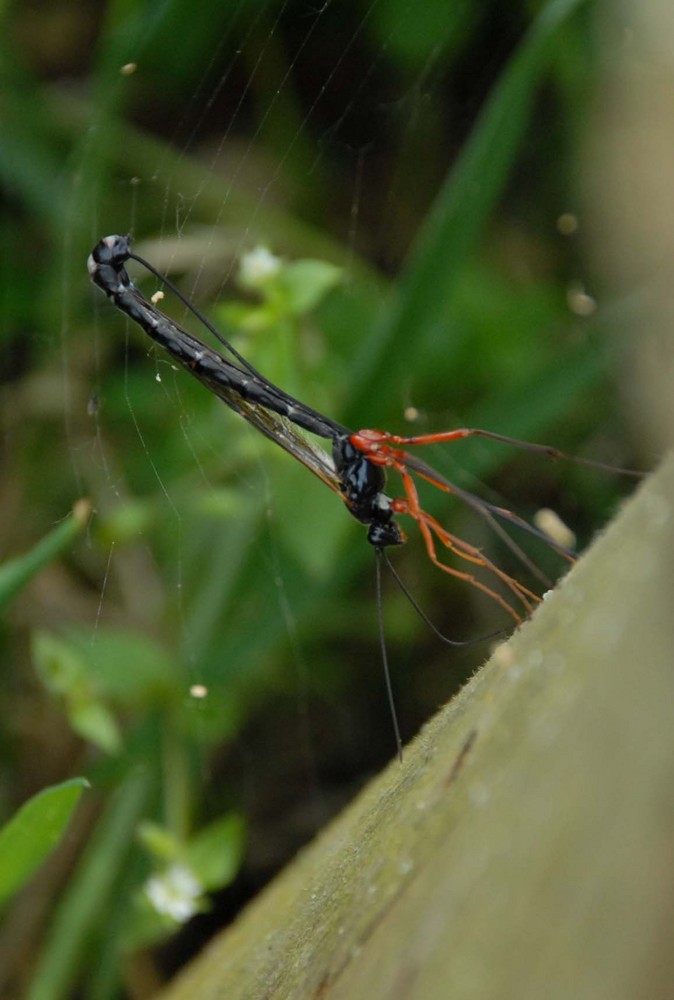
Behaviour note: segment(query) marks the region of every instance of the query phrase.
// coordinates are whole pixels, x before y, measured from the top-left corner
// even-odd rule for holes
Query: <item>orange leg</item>
[[[406,453],[401,450],[387,448],[385,452],[381,451],[369,457],[374,463],[397,469],[396,461],[404,466]],[[436,474],[431,475],[432,469],[426,472],[419,468],[415,468],[415,473],[421,478],[442,491],[451,495],[457,495],[457,491],[450,483],[443,480]],[[492,505],[489,509],[493,515],[499,516],[512,524],[530,532],[532,527],[527,522],[507,508]],[[550,537],[544,537],[539,534],[540,539],[571,565],[576,561],[575,555],[557,543]],[[510,539],[507,543],[511,550],[515,552],[523,563],[531,568],[531,563],[519,547]],[[505,537],[497,523],[492,520],[492,527],[501,537]],[[471,500],[476,502],[478,507],[483,507],[479,499],[471,496]],[[393,460],[392,455],[400,456]],[[468,497],[464,495],[464,503]]]
[[[621,468],[602,462],[570,455],[551,445],[533,443],[480,428],[459,428],[453,430],[413,436],[402,436],[374,429],[364,429],[350,436],[354,445],[369,454],[388,449],[394,455],[396,450],[389,447],[393,445],[405,445],[409,446],[445,443],[477,436],[534,453],[545,455],[550,458],[570,461],[582,466],[612,473],[617,473],[640,479],[644,474],[637,470]]]
[[[553,458],[565,458],[569,457],[555,447],[528,442],[479,428],[459,428],[453,430],[406,437],[372,429],[363,429],[351,437],[354,444],[366,452],[375,452],[380,449],[385,450],[390,445],[402,445],[409,446],[445,443],[477,436],[493,440],[508,445],[543,454]],[[393,454],[395,449],[389,449]]]
[[[502,596],[469,573],[454,568],[440,561],[436,551],[434,535],[452,552],[458,557],[492,572],[522,603],[528,614],[540,599],[516,580],[501,570],[485,557],[479,549],[449,533],[430,515],[421,508],[416,487],[412,478],[405,468],[397,463],[390,463],[401,474],[407,499],[395,499],[392,504],[393,512],[407,514],[415,520],[422,534],[429,558],[441,570],[473,586],[486,594],[504,608],[519,624],[521,617]]]
[[[411,472],[408,467],[413,458],[405,451],[391,444],[420,444],[457,439],[482,433],[486,436],[515,443],[520,443],[478,430],[460,429],[438,435],[429,435],[407,438],[374,430],[365,430],[352,435],[350,441],[374,464],[393,469],[400,475],[403,481],[406,497],[395,499],[392,503],[393,512],[410,515],[419,525],[429,558],[441,570],[464,581],[487,595],[502,607],[519,623],[522,617],[501,595],[472,575],[443,563],[437,555],[436,539],[443,543],[454,555],[491,573],[508,589],[528,614],[540,600],[538,596],[487,558],[479,549],[449,532],[421,507],[412,471],[447,494],[456,494],[466,502],[473,500],[480,509],[480,502],[459,490],[429,467],[415,462]],[[516,515],[504,508],[496,508],[489,505],[484,507],[484,512],[492,522],[492,526],[499,534],[499,525],[493,519],[492,514],[500,515],[514,524],[531,531],[530,526]],[[505,540],[521,561],[535,572],[535,566],[506,533]],[[544,540],[570,561],[574,561],[573,556],[550,540]],[[544,450],[551,454],[562,455],[544,446],[534,446],[534,450]]]
[[[480,510],[491,522],[493,530],[503,538],[510,549],[515,553],[522,563],[532,569],[532,564],[516,543],[506,534],[494,520],[493,515],[500,517],[527,532],[532,533],[549,546],[570,563],[575,563],[575,555],[557,543],[551,538],[545,537],[528,523],[508,509],[484,504],[478,499],[465,491],[460,490],[430,467],[418,462],[408,452],[374,440],[387,436],[383,432],[375,431],[363,431],[351,436],[352,442],[365,454],[372,463],[399,471],[404,468],[407,472],[411,464],[414,473],[445,493],[456,495],[466,503]],[[405,439],[390,435],[399,441],[406,440],[417,442],[421,439]],[[463,431],[447,433],[463,434]]]

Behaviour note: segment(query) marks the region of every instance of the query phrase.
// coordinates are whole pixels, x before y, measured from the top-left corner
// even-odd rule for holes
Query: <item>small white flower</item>
[[[199,902],[202,891],[202,887],[198,880],[188,868],[182,865],[175,864],[160,875],[152,876],[146,883],[144,889],[146,895],[157,912],[169,916],[178,922],[183,923],[190,919],[199,909]]]
[[[263,246],[259,246],[241,257],[239,273],[239,279],[242,285],[249,288],[256,288],[264,286],[269,280],[277,275],[281,267],[282,262],[280,258],[271,253],[269,249]]]

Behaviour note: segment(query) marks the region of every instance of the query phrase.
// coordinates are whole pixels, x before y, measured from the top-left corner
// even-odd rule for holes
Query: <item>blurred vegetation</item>
[[[0,348],[2,352],[3,471],[0,526],[5,560],[32,551],[84,496],[95,508],[85,534],[14,586],[2,626],[1,806],[4,820],[36,791],[79,774],[92,784],[64,844],[10,909],[0,940],[5,989],[33,997],[145,995],[233,913],[395,749],[380,676],[372,556],[362,530],[323,486],[169,364],[87,282],[85,257],[103,234],[132,231],[140,253],[174,278],[272,380],[343,423],[413,433],[479,425],[619,465],[633,464],[616,383],[624,355],[611,310],[585,264],[578,161],[595,77],[591,5],[580,0],[426,3],[423,18],[408,0],[311,5],[273,0],[205,1],[198,12],[184,0],[56,3],[4,5],[2,17],[2,207]],[[586,540],[611,513],[625,482],[481,441],[435,449],[430,461],[462,484],[525,515],[550,505]],[[473,669],[484,647],[453,655],[433,638],[391,583],[384,594],[387,636],[402,729],[408,737]],[[498,608],[431,568],[415,536],[395,564],[432,620],[457,639],[506,625]],[[242,255],[265,246],[311,291],[273,309],[239,279]],[[451,530],[485,546],[482,528],[442,495],[424,500]],[[161,953],[136,952],[184,924],[187,912],[200,912]],[[149,904],[184,892],[187,911]],[[539,551],[534,556],[552,576],[563,568]],[[186,323],[181,309],[167,298],[162,306]]]

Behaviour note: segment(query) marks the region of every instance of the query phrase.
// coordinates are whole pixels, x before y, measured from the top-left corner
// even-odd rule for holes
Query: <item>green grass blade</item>
[[[538,85],[559,30],[567,18],[586,0],[552,0],[542,11],[508,65],[485,107],[461,156],[448,175],[416,243],[398,288],[373,335],[367,339],[355,364],[356,379],[347,422],[363,427],[363,416],[377,396],[371,388],[384,361],[387,379],[398,380],[409,370],[410,341],[413,337],[415,353],[428,347],[428,343],[447,322],[453,306],[454,279],[478,241],[488,218],[502,193],[525,134]],[[444,364],[451,343],[448,337],[443,342]]]
[[[72,996],[72,990],[80,974],[82,960],[86,953],[92,934],[106,917],[107,901],[115,889],[122,867],[126,861],[131,841],[146,800],[148,786],[147,773],[137,772],[127,778],[119,793],[111,799],[78,869],[72,879],[56,915],[50,935],[46,942],[40,963],[28,994],[29,1000],[56,1000]]]
[[[45,789],[31,798],[0,830],[0,908],[30,877],[56,845],[63,835],[84,788],[88,787],[88,782],[83,778],[75,778]]]
[[[89,501],[83,499],[76,503],[71,514],[58,526],[24,555],[11,560],[0,566],[0,608],[4,607],[17,593],[21,591],[40,570],[68,548],[81,532],[87,523],[91,508]]]

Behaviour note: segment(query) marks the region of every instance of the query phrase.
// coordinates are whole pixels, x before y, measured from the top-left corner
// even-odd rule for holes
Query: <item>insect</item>
[[[407,538],[397,519],[407,515],[418,525],[429,557],[438,569],[473,586],[495,601],[518,625],[540,600],[539,596],[488,558],[481,550],[448,531],[421,506],[415,476],[463,502],[480,515],[528,568],[537,573],[536,568],[503,526],[514,526],[550,546],[571,563],[575,554],[514,513],[478,497],[458,486],[407,449],[479,436],[555,458],[571,458],[556,448],[522,441],[475,427],[407,437],[373,429],[351,430],[281,390],[245,359],[177,288],[151,264],[131,251],[131,238],[125,234],[103,237],[88,257],[88,271],[93,282],[179,364],[255,428],[301,462],[342,500],[351,515],[367,527],[367,539],[375,549],[380,641],[388,695],[399,755],[401,742],[392,695],[383,633],[380,565],[384,562],[410,602],[439,638],[453,646],[473,644],[444,637],[419,607],[386,555],[386,549],[403,544]],[[206,345],[147,300],[136,288],[124,267],[129,259],[138,262],[176,294],[227,350],[228,358]],[[405,495],[393,499],[385,492],[387,471],[399,473]],[[331,443],[330,453],[301,434],[304,430]],[[584,459],[572,459],[595,468],[615,471],[610,466]],[[438,553],[444,549],[457,558],[458,566],[443,561]],[[491,580],[488,584],[474,574],[483,570]],[[502,629],[478,641],[502,634]]]

